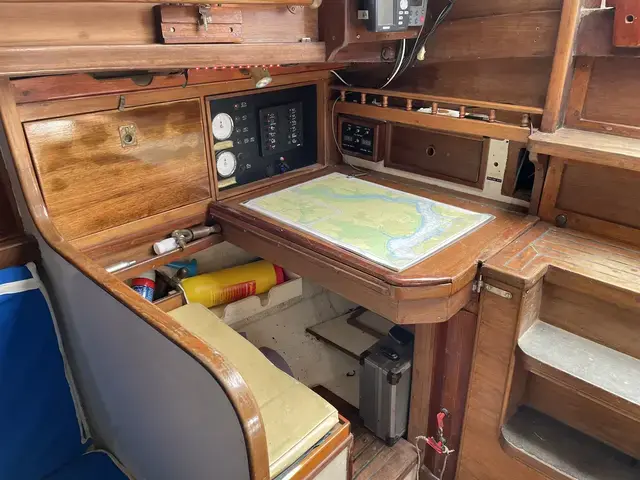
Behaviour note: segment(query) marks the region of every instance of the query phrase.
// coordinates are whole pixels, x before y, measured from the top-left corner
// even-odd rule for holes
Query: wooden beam
[[[223,65],[272,64],[307,63],[324,62],[325,52],[325,44],[320,42],[288,43],[192,45],[161,45],[157,44],[143,45],[72,46],[32,47],[0,47],[0,75],[11,76],[60,73],[131,70],[138,69],[179,69]]]
[[[541,130],[547,132],[554,132],[558,127],[562,117],[562,109],[567,95],[578,27],[580,20],[581,0],[566,0],[563,5],[560,27],[558,33],[551,76],[549,83],[544,115],[542,119]]]

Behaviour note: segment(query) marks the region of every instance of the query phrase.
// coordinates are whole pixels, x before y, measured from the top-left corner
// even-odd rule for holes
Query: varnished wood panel
[[[562,6],[562,0],[512,0],[508,1],[500,0],[487,0],[480,2],[473,0],[458,0],[448,17],[451,20],[463,18],[478,17],[485,17],[497,15],[532,12],[535,11],[560,10]],[[436,13],[440,12],[447,4],[449,0],[430,0],[429,5],[429,10]]]
[[[556,204],[557,208],[571,212],[575,212],[586,216],[635,228],[640,228],[640,182],[640,172],[582,164],[569,163],[564,170]]]
[[[146,107],[27,123],[25,129],[47,207],[57,227],[66,239],[76,238],[130,222],[155,214],[211,197],[199,100],[189,100]],[[122,146],[119,127],[134,125],[137,133],[137,145]]]
[[[424,65],[419,62],[408,74],[404,74],[390,84],[392,89],[426,94],[437,95],[540,107],[544,107],[552,61],[552,58],[533,58],[529,59],[501,59],[475,60],[456,62],[441,62]],[[390,71],[389,66],[378,66],[354,71],[347,71],[343,74],[349,82],[358,85],[377,87],[383,84]]]
[[[154,23],[153,4],[118,2],[97,5],[90,2],[55,3],[45,2],[38,4],[22,2],[8,3],[0,2],[0,30],[3,34],[0,40],[0,46],[41,45],[138,45],[155,43],[156,32]],[[294,15],[283,5],[248,5],[240,7],[242,11],[243,36],[245,42],[297,42],[304,37],[310,37],[314,42],[318,40],[317,17],[317,10],[309,8],[298,8]],[[34,10],[40,13],[34,16]],[[243,59],[237,63],[246,63]]]
[[[486,167],[486,158],[484,154],[484,142],[482,138],[454,136],[421,129],[417,129],[399,126],[393,126],[391,132],[391,138],[389,155],[385,158],[385,166],[423,175],[447,180],[475,187],[481,188],[484,181],[483,172]]]
[[[152,6],[138,3],[111,3],[98,6],[89,2],[57,3],[45,2],[38,4],[21,2],[9,3],[1,2],[0,7],[0,30],[2,34],[0,45],[5,46],[28,45],[47,45],[136,44],[145,43],[149,44],[154,42],[154,25]]]
[[[556,228],[542,222],[531,229],[485,263],[483,269],[485,274],[516,286],[529,287],[545,275],[545,281],[554,278],[554,283],[559,283],[567,288],[586,292],[590,295],[629,308],[637,308],[640,298],[640,250],[629,245],[573,230]]]
[[[507,381],[513,373],[514,339],[516,335],[521,296],[517,290],[511,289],[511,293],[516,293],[511,300],[486,292],[481,297],[478,332],[476,337],[474,358],[464,423],[463,437],[459,457],[457,480],[544,480],[544,476],[505,453],[502,449],[498,440],[503,402],[507,391]],[[494,284],[502,288],[501,284]]]
[[[640,59],[624,58],[617,58],[601,58],[595,59],[588,86],[587,94],[582,113],[582,118],[600,122],[640,126],[640,100],[637,94],[637,80],[640,76]]]
[[[560,20],[560,11],[547,11],[493,16],[489,17],[446,21],[440,26],[427,46],[426,61],[430,62],[496,58],[549,57],[553,56]]]

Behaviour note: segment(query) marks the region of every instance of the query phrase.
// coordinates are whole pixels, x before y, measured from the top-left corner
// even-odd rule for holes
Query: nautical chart
[[[492,215],[473,212],[336,172],[325,176],[247,201],[244,206],[298,229],[309,233],[396,271],[402,271],[444,248],[493,219]]]

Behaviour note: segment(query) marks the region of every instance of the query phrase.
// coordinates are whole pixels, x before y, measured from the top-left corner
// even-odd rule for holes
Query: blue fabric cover
[[[80,430],[53,323],[47,304],[40,290],[34,289],[18,293],[0,294],[0,480],[38,480],[82,455],[86,448],[80,441]],[[33,277],[26,267],[13,267],[0,271],[0,286]],[[87,475],[87,479],[96,477]]]
[[[90,452],[73,461],[51,475],[46,477],[46,480],[127,480],[127,476],[115,465],[110,457],[104,452],[94,451],[96,452]]]

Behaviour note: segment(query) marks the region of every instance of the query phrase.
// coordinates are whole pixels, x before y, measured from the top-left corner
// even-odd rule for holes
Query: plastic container
[[[142,274],[136,278],[132,279],[131,284],[132,289],[149,301],[153,301],[154,294],[156,283],[156,274],[155,270],[151,270]]]
[[[187,278],[182,281],[182,286],[189,302],[201,303],[208,308],[218,305],[236,301],[249,296],[264,293],[285,281],[285,275],[282,268],[264,260],[240,266]]]

